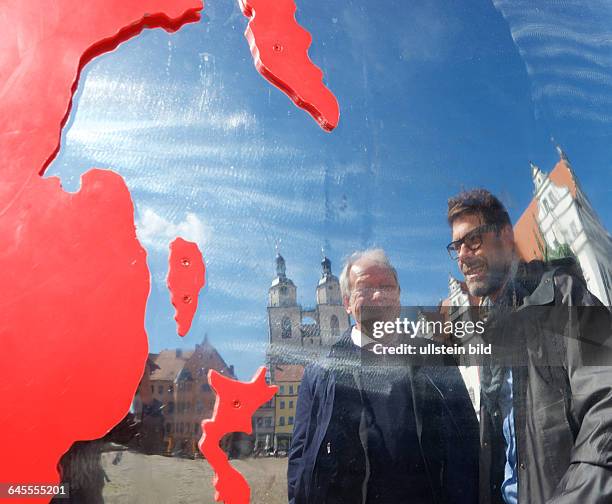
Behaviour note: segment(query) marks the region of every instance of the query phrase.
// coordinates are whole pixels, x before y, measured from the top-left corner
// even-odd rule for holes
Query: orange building
[[[162,351],[158,354],[152,354],[151,359],[155,366],[149,377],[150,389],[154,404],[158,404],[163,420],[163,429],[164,451],[168,454],[177,454],[193,455],[198,452],[197,443],[201,436],[201,421],[212,416],[215,400],[215,394],[208,382],[207,375],[209,370],[213,369],[226,376],[234,378],[233,366],[228,366],[218,352],[205,337],[202,344],[197,344],[194,350],[175,349]]]
[[[299,388],[304,372],[304,367],[301,365],[291,364],[276,365],[272,374],[273,378],[271,382],[279,387],[275,400],[275,414],[274,447],[276,451],[287,452],[289,448],[292,436]]]

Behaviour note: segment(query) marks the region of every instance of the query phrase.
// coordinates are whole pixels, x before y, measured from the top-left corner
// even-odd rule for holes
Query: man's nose
[[[383,293],[382,289],[378,288],[374,288],[372,291],[371,298],[372,300],[377,301],[382,299],[383,297]]]
[[[462,243],[458,252],[458,258],[459,262],[462,262],[465,258],[470,257],[474,255],[474,251],[469,248],[465,243]]]
[[[457,257],[460,259],[470,256],[474,255],[474,251],[464,243],[463,242],[459,248],[459,252],[457,252]]]

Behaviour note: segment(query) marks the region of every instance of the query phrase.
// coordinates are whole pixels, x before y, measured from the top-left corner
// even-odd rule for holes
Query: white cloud
[[[210,238],[210,228],[194,213],[190,212],[186,214],[184,220],[177,223],[171,221],[158,214],[150,207],[140,209],[138,218],[136,222],[136,231],[139,239],[143,245],[152,247],[161,250],[167,250],[171,241],[178,237],[197,243],[200,249],[203,250],[205,244]]]

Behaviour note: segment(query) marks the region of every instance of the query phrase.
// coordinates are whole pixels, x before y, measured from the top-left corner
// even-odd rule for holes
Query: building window
[[[330,323],[331,335],[333,339],[335,339],[339,338],[340,334],[339,323],[338,319],[336,315],[332,315],[330,319]]]
[[[166,409],[167,414],[171,414],[174,413],[174,406],[175,408],[174,401],[173,403],[172,401],[167,404]]]
[[[554,192],[550,192],[549,196],[550,202],[552,206],[555,206],[557,202],[556,196],[555,196]]]
[[[169,423],[167,423],[166,426],[166,433],[171,433],[171,428],[173,426]]]
[[[294,419],[294,417],[293,416],[289,416],[288,419],[288,425],[293,425]]]
[[[173,393],[174,389],[173,390],[173,385],[170,385],[168,388],[168,393],[171,394]]]
[[[549,203],[547,199],[543,199],[543,203],[546,213],[548,213],[550,212],[550,208]]]
[[[281,394],[285,394],[285,387],[284,385],[280,385],[280,388],[279,393]]]
[[[257,417],[256,420],[256,424],[259,428],[260,427],[263,425],[263,418],[261,417]]]
[[[570,228],[574,239],[576,239],[579,233],[575,222],[573,220],[570,224]]]
[[[290,401],[289,402],[289,409],[293,409],[294,405],[294,401],[292,400]]]
[[[202,413],[204,409],[204,405],[202,400],[197,400],[196,403],[196,412],[198,413]]]
[[[280,409],[285,409],[285,401],[280,401]]]
[[[289,395],[293,395],[294,393],[294,389],[293,385],[290,385],[289,388]]]
[[[164,387],[163,385],[159,385],[158,388],[158,394],[162,395],[164,391]]]
[[[154,385],[151,385],[151,392],[154,393],[154,389],[155,391],[154,386]]]
[[[184,432],[184,424],[181,422],[179,425],[179,431],[182,435]]]
[[[284,317],[282,320],[281,329],[281,337],[286,339],[291,337],[292,329],[291,321],[288,317]]]
[[[199,434],[200,424],[198,423],[194,423],[194,434]]]
[[[279,418],[279,426],[284,426],[285,424],[285,418],[286,417],[282,416],[280,417]]]
[[[272,423],[272,418],[270,417],[266,417],[265,420],[265,424],[267,427],[271,427]]]

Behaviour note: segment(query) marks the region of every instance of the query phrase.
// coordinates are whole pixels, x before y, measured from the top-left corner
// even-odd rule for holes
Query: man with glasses
[[[509,215],[499,200],[488,191],[478,189],[459,194],[448,201],[448,221],[452,231],[452,241],[446,248],[463,274],[470,294],[480,298],[480,311],[487,320],[484,338],[495,347],[494,356],[480,368],[481,390],[481,441],[480,502],[515,504],[595,504],[612,502],[612,364],[610,348],[611,312],[588,290],[575,260],[523,262],[517,254]]]
[[[478,429],[476,417],[458,369],[454,366],[420,367],[401,362],[390,365],[377,361],[370,349],[375,342],[372,329],[375,321],[395,321],[400,314],[400,289],[396,271],[381,248],[354,253],[346,263],[339,279],[345,308],[356,322],[331,349],[329,357],[307,368],[300,388],[288,466],[288,497],[291,504],[477,504],[478,470]]]

